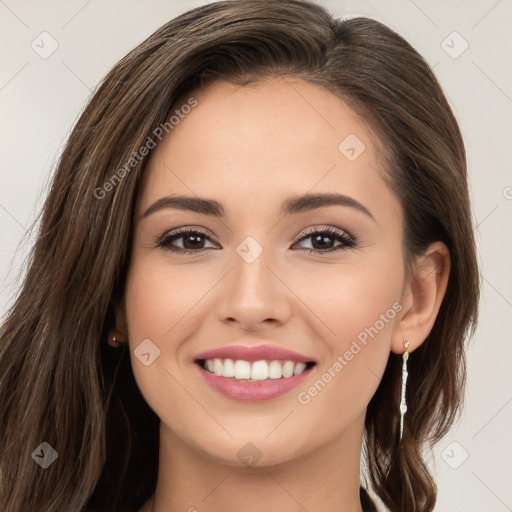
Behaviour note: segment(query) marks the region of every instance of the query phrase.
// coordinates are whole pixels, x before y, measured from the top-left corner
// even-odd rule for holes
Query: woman
[[[392,511],[433,511],[437,489],[422,453],[446,433],[459,412],[464,385],[464,342],[476,324],[479,286],[467,186],[464,146],[457,123],[435,77],[422,57],[395,32],[370,19],[335,20],[320,6],[304,1],[237,0],[202,6],[171,20],[125,57],[108,74],[78,120],[63,153],[42,213],[40,229],[23,287],[2,328],[0,351],[0,448],[1,507],[4,512],[82,510],[160,512],[164,511],[309,510],[357,512],[374,510],[367,487]],[[360,454],[364,455],[363,481],[360,485]]]

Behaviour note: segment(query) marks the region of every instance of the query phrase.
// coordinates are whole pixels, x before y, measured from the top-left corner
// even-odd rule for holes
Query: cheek
[[[359,338],[362,343],[369,329],[372,333],[371,338],[383,340],[389,339],[393,325],[396,321],[397,311],[402,292],[404,276],[404,268],[400,255],[392,256],[390,252],[369,257],[356,255],[351,261],[337,267],[327,266],[315,273],[314,278],[300,283],[300,295],[308,298],[308,304],[325,326],[326,339],[332,340],[329,343],[331,350],[342,351],[353,340]]]
[[[341,267],[315,279],[316,286],[311,285],[308,290],[303,287],[301,294],[312,298],[312,307],[317,317],[322,320],[326,353],[313,388],[303,389],[304,395],[298,398],[300,403],[306,404],[315,402],[320,414],[323,407],[330,411],[329,405],[342,405],[346,413],[351,409],[354,415],[364,409],[378,387],[390,354],[391,337],[402,307],[400,302],[404,276],[404,268],[400,254],[390,253],[382,253],[373,261],[369,258],[361,258],[359,262]],[[332,421],[341,421],[339,416]]]
[[[129,338],[134,344],[139,340],[147,338],[155,339],[155,342],[166,340],[166,346],[172,342],[173,337],[172,332],[182,327],[182,319],[189,320],[188,315],[193,309],[193,305],[198,303],[205,292],[209,287],[208,282],[190,268],[190,273],[182,268],[177,270],[160,258],[140,258],[134,260],[128,276],[126,288],[126,311],[128,323]]]
[[[179,389],[175,389],[176,382],[172,377],[175,373],[175,363],[182,341],[187,339],[193,333],[190,327],[194,312],[194,304],[198,303],[204,294],[205,286],[194,280],[190,274],[182,269],[178,272],[169,265],[154,258],[135,257],[131,265],[126,284],[125,304],[126,310],[128,338],[133,371],[137,383],[148,404],[158,410],[159,401],[162,400],[162,389],[166,390],[167,396],[180,396]],[[146,365],[139,358],[139,354],[150,352],[150,364]],[[137,348],[145,346],[144,352]]]

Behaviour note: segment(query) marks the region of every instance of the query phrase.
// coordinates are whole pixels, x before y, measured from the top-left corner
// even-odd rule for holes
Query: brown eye
[[[310,247],[302,248],[308,252],[325,253],[350,248],[355,246],[356,242],[356,238],[344,231],[329,227],[322,229],[313,229],[299,239],[297,243],[305,241],[310,241]]]
[[[176,252],[186,254],[201,252],[210,247],[206,246],[205,244],[211,243],[210,238],[207,234],[198,230],[188,229],[166,234],[158,241],[157,246],[171,252]]]

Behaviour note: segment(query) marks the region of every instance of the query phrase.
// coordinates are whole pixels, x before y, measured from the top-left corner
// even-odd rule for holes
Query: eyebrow
[[[296,214],[327,206],[336,205],[350,207],[363,213],[375,221],[375,218],[367,208],[352,197],[343,194],[333,193],[317,193],[315,194],[308,194],[287,199],[283,204],[281,208],[281,214],[284,216],[290,214]],[[148,216],[157,211],[167,208],[172,208],[217,217],[225,217],[225,211],[222,205],[219,201],[189,196],[166,196],[159,199],[148,208],[142,215],[143,219]]]

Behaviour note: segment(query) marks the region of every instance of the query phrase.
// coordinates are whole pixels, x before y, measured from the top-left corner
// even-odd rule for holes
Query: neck
[[[186,444],[161,423],[158,479],[155,494],[139,512],[222,512],[243,508],[244,512],[259,512],[263,510],[283,510],[293,512],[362,512],[359,496],[359,476],[364,414],[339,436],[327,442],[311,452],[295,459],[275,465],[262,467],[251,467],[231,465],[213,459]]]

